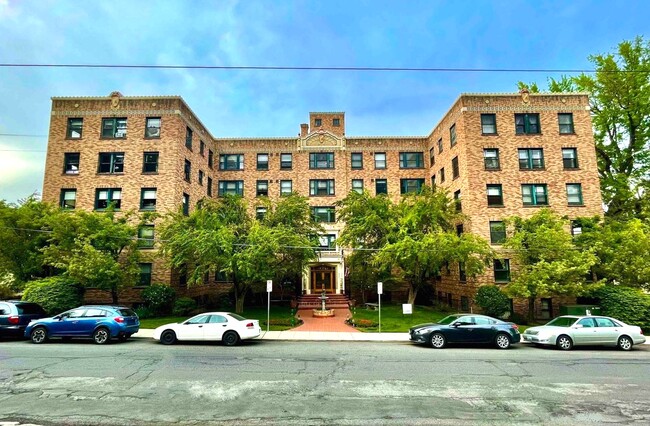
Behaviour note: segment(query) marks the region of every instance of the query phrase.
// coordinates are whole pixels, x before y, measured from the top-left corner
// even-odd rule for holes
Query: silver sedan
[[[599,345],[616,346],[622,350],[629,350],[635,345],[644,343],[646,339],[640,327],[628,325],[614,318],[599,316],[559,316],[543,326],[528,328],[522,335],[523,341],[539,345],[551,345],[563,350],[570,350],[575,345]]]

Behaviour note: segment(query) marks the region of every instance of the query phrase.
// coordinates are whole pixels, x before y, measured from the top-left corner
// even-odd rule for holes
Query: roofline
[[[161,99],[178,99],[183,100],[181,96],[177,95],[162,95],[160,96],[121,96],[120,99],[138,100]],[[104,100],[111,99],[111,96],[100,97],[96,96],[91,96],[85,97],[82,96],[78,97],[51,97],[50,100]]]

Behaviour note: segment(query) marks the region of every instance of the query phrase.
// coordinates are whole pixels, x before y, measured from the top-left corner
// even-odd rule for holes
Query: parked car
[[[428,344],[434,348],[439,349],[443,348],[449,343],[461,343],[492,344],[501,349],[508,349],[511,345],[520,341],[520,336],[517,325],[487,316],[475,314],[454,314],[446,317],[436,323],[419,324],[410,328],[410,340],[416,343]]]
[[[527,329],[523,334],[524,341],[540,345],[554,346],[563,350],[570,350],[576,345],[603,345],[616,346],[622,350],[631,350],[633,345],[642,344],[646,340],[640,327],[628,325],[617,319],[601,316],[559,316],[543,326],[532,327]]]
[[[222,341],[224,345],[229,346],[237,345],[241,340],[257,338],[261,333],[261,329],[258,320],[250,320],[236,314],[227,312],[209,312],[197,315],[183,322],[167,324],[154,329],[153,338],[167,345],[180,341]]]
[[[131,308],[120,306],[100,305],[94,306],[82,306],[65,312],[53,317],[40,319],[29,323],[23,335],[31,339],[33,343],[43,343],[49,339],[59,337],[67,339],[72,338],[92,338],[96,344],[107,344],[112,337],[124,342],[133,334],[138,332],[140,323],[137,315]]]
[[[23,337],[25,329],[30,321],[48,316],[41,306],[35,303],[12,300],[0,301],[0,337]]]

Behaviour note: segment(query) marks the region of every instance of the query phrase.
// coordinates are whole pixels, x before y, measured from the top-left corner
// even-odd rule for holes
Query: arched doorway
[[[311,274],[311,293],[314,294],[321,292],[324,290],[328,293],[335,293],[336,287],[336,270],[335,266],[321,265],[311,267],[310,276]]]

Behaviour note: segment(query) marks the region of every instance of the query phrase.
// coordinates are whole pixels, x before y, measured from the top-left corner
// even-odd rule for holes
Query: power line
[[[49,135],[39,135],[25,134],[5,133],[0,133],[0,136],[11,137],[30,137],[37,138],[46,137]]]
[[[344,66],[340,67],[328,66],[243,66],[211,65],[162,65],[140,64],[62,64],[40,63],[0,63],[0,67],[5,68],[70,68],[93,69],[176,69],[199,70],[240,70],[285,71],[340,71],[369,72],[446,72],[469,73],[486,73],[491,72],[514,73],[594,73],[598,72],[607,73],[641,73],[650,72],[650,70],[606,70],[580,69],[528,68],[457,68],[435,67],[362,67]]]

